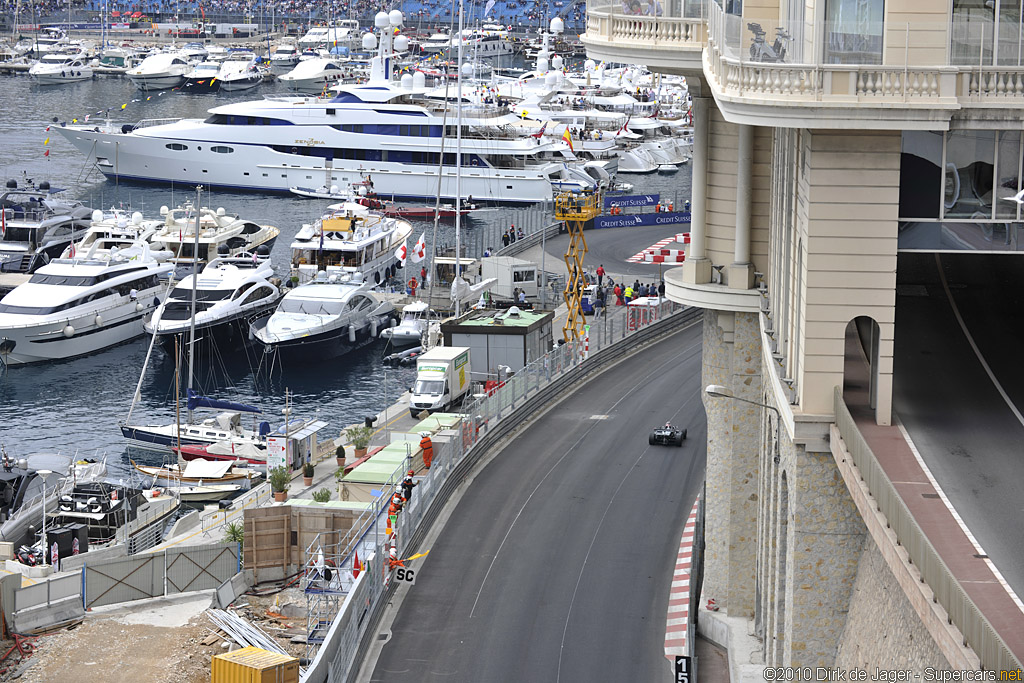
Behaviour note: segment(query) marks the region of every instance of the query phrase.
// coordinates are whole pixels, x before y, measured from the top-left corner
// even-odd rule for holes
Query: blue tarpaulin
[[[194,410],[197,408],[208,408],[213,409],[257,413],[263,412],[259,408],[244,404],[214,399],[196,394],[194,390],[189,389],[187,399],[187,410]]]

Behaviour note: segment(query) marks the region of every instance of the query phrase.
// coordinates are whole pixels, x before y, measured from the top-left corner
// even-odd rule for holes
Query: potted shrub
[[[331,496],[330,490],[326,488],[321,488],[321,489],[313,493],[312,497],[315,502],[321,503],[325,503],[329,501]]]
[[[315,473],[314,465],[308,462],[303,465],[303,483],[306,488],[312,486]]]
[[[290,476],[288,471],[283,465],[272,469],[269,473],[268,480],[274,493],[275,502],[284,502],[287,498],[287,492],[290,486]]]
[[[346,433],[354,449],[354,455],[358,458],[365,457],[368,446],[373,434],[372,428],[364,426],[356,426],[348,429]]]
[[[346,453],[345,448],[343,444],[337,446],[335,453],[336,457],[336,464],[341,468],[345,467]]]

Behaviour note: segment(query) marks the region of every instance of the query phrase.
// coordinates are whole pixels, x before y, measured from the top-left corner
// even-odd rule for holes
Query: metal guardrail
[[[51,579],[17,589],[14,593],[14,612],[44,605],[69,597],[81,595],[82,579],[78,573],[71,575]]]
[[[235,499],[230,508],[222,510],[214,510],[203,515],[200,519],[200,528],[203,536],[209,536],[211,531],[218,526],[227,522],[229,518],[239,514],[247,508],[255,506],[261,506],[272,498],[272,492],[269,483],[265,482],[250,490],[245,496]]]
[[[463,408],[468,418],[463,420],[456,438],[443,445],[436,444],[434,466],[415,489],[412,505],[398,517],[398,551],[402,558],[417,549],[456,489],[488,452],[569,388],[609,363],[638,350],[646,343],[700,318],[702,311],[698,309],[681,310],[677,304],[665,300],[659,308],[659,317],[653,322],[630,332],[623,323],[620,334],[610,327],[590,338],[589,355],[587,341],[571,342],[560,346],[518,372],[498,390]],[[360,548],[360,560],[367,565],[357,579],[348,586],[344,602],[325,635],[322,645],[302,679],[305,683],[352,680],[355,666],[365,653],[394,588],[385,566],[389,545],[384,534],[379,533],[393,487],[383,487],[383,492],[373,507],[373,518],[354,546]],[[347,551],[336,563],[341,573],[350,571],[355,557]],[[626,353],[615,342],[627,338],[632,341]],[[320,547],[315,541],[309,548]]]
[[[1021,665],[983,614],[969,597],[911,514],[906,504],[887,475],[858,428],[843,398],[841,387],[836,387],[834,397],[836,426],[867,488],[896,537],[897,542],[905,548],[910,559],[934,594],[934,600],[944,608],[950,622],[960,630],[966,644],[977,654],[984,669],[999,671],[1019,670]]]

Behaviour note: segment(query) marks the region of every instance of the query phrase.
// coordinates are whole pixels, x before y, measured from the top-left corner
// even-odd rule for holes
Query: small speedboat
[[[238,467],[233,461],[219,460],[209,460],[202,458],[187,461],[184,470],[178,464],[169,464],[158,467],[141,465],[132,460],[130,462],[135,469],[146,476],[161,480],[173,482],[194,483],[202,482],[211,483],[220,483],[235,482],[261,476],[261,472],[255,469]]]
[[[192,502],[219,500],[229,497],[237,493],[242,488],[240,484],[219,484],[209,485],[202,483],[198,484],[175,486],[167,490],[173,495],[176,495],[180,500]]]
[[[420,344],[428,322],[429,308],[426,302],[416,301],[406,305],[402,310],[402,318],[397,326],[384,329],[380,334],[381,338],[390,340],[394,346],[404,346],[416,344]]]
[[[436,216],[442,220],[454,220],[457,212],[453,204],[444,204],[437,208],[432,206],[412,207],[406,207],[394,206],[385,208],[383,212],[386,216],[420,220],[432,220]],[[459,208],[458,215],[464,216],[477,209],[476,205],[462,204]]]

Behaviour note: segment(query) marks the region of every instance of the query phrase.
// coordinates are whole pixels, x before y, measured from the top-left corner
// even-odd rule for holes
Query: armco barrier
[[[622,339],[630,340],[627,349],[615,343],[615,335],[608,335],[600,350],[592,344],[589,360],[582,361],[583,343],[568,343],[536,362],[532,372],[519,372],[520,381],[508,384],[500,390],[508,395],[494,397],[494,405],[484,404],[488,399],[464,409],[469,416],[457,438],[438,451],[428,484],[416,489],[420,504],[427,500],[431,490],[437,485],[437,493],[424,509],[415,509],[415,516],[423,515],[410,533],[406,531],[416,519],[400,520],[400,554],[403,558],[415,552],[456,489],[489,451],[570,388],[611,363],[632,355],[650,342],[700,318],[703,311],[693,308],[667,314],[672,303],[666,302],[664,315],[656,322],[627,335],[623,326]],[[383,586],[381,580],[387,544],[378,540],[374,545],[372,559],[363,542],[360,558],[371,565],[351,584],[341,609],[326,631],[323,643],[303,677],[304,683],[352,680],[369,646],[394,588],[394,583]],[[352,557],[347,557],[339,566],[346,572]]]
[[[1022,665],[1012,654],[1006,644],[964,590],[913,517],[902,498],[861,433],[843,398],[842,387],[836,387],[834,397],[836,428],[871,495],[896,537],[898,543],[903,546],[925,582],[933,592],[935,601],[946,611],[949,621],[963,634],[964,644],[970,647],[979,658],[983,668],[994,671],[1019,671]]]

